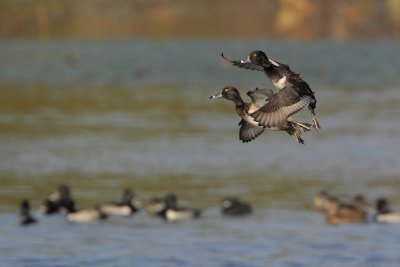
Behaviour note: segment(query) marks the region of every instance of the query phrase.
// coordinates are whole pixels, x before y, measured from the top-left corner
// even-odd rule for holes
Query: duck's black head
[[[164,202],[166,206],[166,207],[171,208],[176,208],[177,206],[177,198],[175,194],[174,193],[171,193],[167,194],[164,198]]]
[[[57,187],[57,189],[47,198],[50,200],[54,202],[59,202],[64,200],[68,200],[71,198],[70,191],[69,187],[67,185],[63,184],[62,184]]]
[[[35,218],[33,218],[30,214],[30,205],[28,200],[23,200],[21,203],[20,217],[19,220],[20,225],[28,225],[37,222]]]
[[[390,212],[389,205],[387,199],[383,198],[379,198],[376,202],[376,210],[380,213],[386,213]]]
[[[236,100],[241,99],[239,91],[234,87],[232,86],[226,86],[218,93],[209,97],[214,99],[217,98],[224,98],[235,102]]]
[[[21,214],[28,214],[30,210],[30,204],[28,200],[23,200],[21,203]]]
[[[130,189],[125,189],[123,192],[121,202],[126,204],[130,204],[132,201],[135,195],[133,191]]]
[[[269,60],[267,56],[264,52],[259,50],[257,50],[250,52],[247,61],[255,65],[267,67],[270,66]]]

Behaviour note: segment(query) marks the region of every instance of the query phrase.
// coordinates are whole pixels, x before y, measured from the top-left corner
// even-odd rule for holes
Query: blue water
[[[323,266],[400,266],[398,225],[349,225],[333,227],[326,224],[324,216],[311,210],[311,197],[322,188],[348,199],[356,193],[366,194],[372,215],[375,198],[386,195],[392,202],[393,209],[400,210],[400,158],[399,89],[400,46],[397,41],[328,41],[300,42],[261,40],[41,40],[2,40],[0,44],[0,91],[3,97],[0,111],[0,266]],[[252,49],[266,50],[274,59],[288,64],[310,83],[318,99],[317,113],[323,127],[322,131],[303,134],[307,146],[296,144],[286,133],[266,132],[248,145],[238,141],[238,119],[231,104],[223,100],[211,102],[207,97],[229,84],[237,86],[243,94],[256,86],[272,87],[262,73],[230,68],[219,57],[220,51],[234,59],[243,57]],[[204,216],[198,220],[172,224],[150,217],[144,211],[131,218],[114,218],[95,225],[68,224],[62,216],[44,217],[34,212],[40,223],[30,227],[19,227],[17,212],[21,198],[29,198],[35,210],[43,199],[60,183],[68,183],[80,207],[91,207],[97,203],[115,199],[124,187],[133,187],[143,205],[151,197],[174,191],[186,205],[204,209]],[[242,219],[223,219],[219,213],[219,201],[225,195],[236,195],[252,203],[255,215]],[[310,120],[306,110],[299,118]]]
[[[11,215],[2,215],[3,226],[0,231],[2,241],[0,245],[2,266],[215,266],[379,266],[399,266],[400,258],[396,244],[400,237],[397,225],[378,225],[374,224],[334,227],[326,225],[318,214],[307,212],[291,212],[275,210],[259,210],[253,217],[242,219],[228,219],[220,217],[215,209],[210,209],[201,220],[175,224],[159,221],[142,213],[133,218],[121,218],[94,225],[82,225],[68,224],[61,218],[47,218],[36,226],[21,228],[15,224],[15,217]]]

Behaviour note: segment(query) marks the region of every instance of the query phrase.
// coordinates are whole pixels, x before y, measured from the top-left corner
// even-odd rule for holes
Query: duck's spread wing
[[[253,140],[264,132],[264,128],[262,127],[256,126],[249,123],[244,120],[242,120],[239,122],[239,126],[241,126],[239,132],[239,139],[243,142],[249,142]]]
[[[268,98],[274,95],[274,92],[270,89],[262,89],[256,88],[256,89],[248,91],[247,94],[252,100],[253,105],[258,109],[267,104]]]
[[[240,68],[248,69],[251,70],[264,71],[264,68],[261,66],[256,65],[251,63],[244,60],[231,60],[225,57],[223,53],[220,54],[222,58],[230,62],[231,64]]]
[[[268,99],[268,103],[250,115],[261,125],[259,126],[267,127],[269,128],[275,126],[281,122],[286,121],[288,117],[296,113],[305,107],[309,105],[311,101],[311,97],[307,95],[301,94],[289,83],[285,88],[279,91],[272,96]]]

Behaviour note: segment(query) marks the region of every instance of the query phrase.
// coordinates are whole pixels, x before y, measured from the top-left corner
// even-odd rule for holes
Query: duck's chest
[[[287,78],[286,76],[281,74],[278,69],[274,68],[270,67],[272,68],[268,68],[264,69],[264,71],[265,73],[274,85],[276,87],[279,89],[281,89],[285,88],[287,80]]]
[[[253,105],[243,105],[241,106],[237,106],[236,109],[237,114],[244,120],[249,123],[256,126],[259,126],[259,123],[255,121],[253,117],[250,116],[250,113],[251,114],[258,110],[259,108]]]

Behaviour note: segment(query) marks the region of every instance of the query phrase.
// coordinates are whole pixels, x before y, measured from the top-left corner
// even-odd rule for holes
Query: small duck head
[[[252,63],[252,64],[260,66],[266,66],[266,67],[270,66],[269,58],[267,56],[263,51],[257,50],[255,50],[251,52],[250,51],[249,55],[246,60],[243,61],[245,62]]]
[[[237,100],[242,101],[239,91],[235,87],[231,86],[226,86],[218,93],[209,97],[210,99],[223,98],[236,102]]]
[[[28,200],[24,200],[21,202],[21,206],[20,211],[21,215],[28,214],[30,211],[30,204]]]
[[[60,184],[56,189],[48,198],[50,201],[57,202],[63,200],[67,200],[71,199],[70,190],[68,186],[63,184]]]
[[[376,209],[378,213],[382,214],[386,213],[390,213],[389,203],[388,202],[386,198],[379,198],[376,202]]]
[[[167,208],[176,208],[178,206],[177,201],[178,201],[176,195],[174,193],[171,193],[167,194],[164,198],[164,202]]]
[[[132,204],[132,201],[135,196],[134,192],[130,189],[125,189],[122,194],[121,203],[126,204]]]
[[[20,225],[27,225],[38,222],[36,220],[36,219],[31,216],[30,211],[30,205],[29,201],[25,199],[21,203],[20,212],[20,216],[19,221]]]

